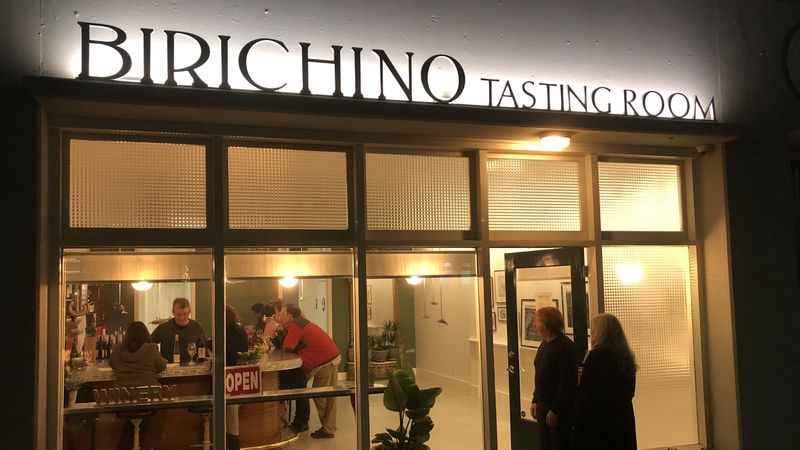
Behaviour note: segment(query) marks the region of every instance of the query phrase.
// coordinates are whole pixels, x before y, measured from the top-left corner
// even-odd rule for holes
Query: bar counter
[[[115,386],[113,370],[106,365],[90,365],[78,372],[78,379],[83,383],[76,405],[64,409],[65,421],[64,450],[83,449],[106,450],[116,449],[121,438],[127,418],[133,415],[146,415],[141,434],[141,449],[157,448],[180,449],[203,448],[203,442],[207,441],[209,420],[211,415],[212,365],[208,361],[193,365],[170,364],[159,376],[161,383],[177,386],[174,400],[145,403],[122,403],[106,405],[97,405],[92,397],[92,390]],[[238,426],[242,448],[267,446],[281,441],[281,416],[285,410],[281,401],[264,401],[238,405]],[[262,392],[278,390],[278,375],[280,371],[293,369],[301,366],[301,359],[295,354],[274,350],[260,359]]]

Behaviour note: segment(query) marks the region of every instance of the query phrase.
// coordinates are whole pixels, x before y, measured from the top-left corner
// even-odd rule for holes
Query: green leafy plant
[[[378,444],[375,450],[428,450],[429,448],[425,443],[429,441],[434,424],[429,414],[435,403],[436,399],[442,392],[441,388],[420,389],[417,385],[412,371],[403,369],[394,371],[390,377],[388,386],[383,397],[384,406],[389,410],[398,413],[400,423],[397,429],[388,429],[383,433],[377,433],[371,443]]]
[[[79,390],[83,383],[76,373],[74,371],[70,371],[65,374],[64,385],[64,389],[67,391],[75,391]]]
[[[260,346],[256,346],[247,351],[238,353],[238,365],[250,365],[259,363],[264,354],[264,348]]]

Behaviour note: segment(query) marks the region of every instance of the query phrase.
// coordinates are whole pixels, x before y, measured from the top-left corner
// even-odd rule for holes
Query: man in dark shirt
[[[537,309],[534,324],[537,331],[543,338],[534,360],[535,372],[535,385],[531,407],[533,415],[539,423],[539,427],[542,450],[564,450],[570,448],[570,428],[577,385],[577,359],[574,343],[563,334],[563,318],[558,309],[551,307]]]
[[[152,342],[160,344],[161,354],[167,361],[172,362],[175,340],[175,336],[178,336],[180,348],[180,363],[187,363],[190,359],[187,348],[189,343],[191,342],[196,344],[201,341],[205,344],[206,338],[203,329],[196,320],[190,319],[191,309],[189,301],[185,298],[175,298],[172,307],[173,319],[163,323],[158,326],[151,335]]]

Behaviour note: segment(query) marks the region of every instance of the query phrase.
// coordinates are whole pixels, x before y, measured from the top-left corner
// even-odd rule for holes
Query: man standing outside
[[[302,361],[302,369],[307,379],[313,379],[313,387],[335,387],[337,379],[337,368],[341,362],[340,351],[328,334],[318,326],[304,318],[300,309],[297,305],[287,305],[278,315],[278,321],[287,331],[282,343],[284,350],[297,353]],[[336,397],[329,398],[314,398],[322,427],[310,435],[313,439],[328,439],[334,437],[336,429]]]
[[[154,331],[151,336],[151,342],[160,344],[161,355],[170,362],[174,351],[175,337],[177,334],[180,347],[180,362],[185,363],[189,362],[188,344],[193,343],[197,344],[199,341],[206,342],[206,338],[203,330],[199,323],[190,318],[191,312],[191,307],[189,301],[185,298],[178,297],[174,299],[172,306],[173,319],[159,325]]]

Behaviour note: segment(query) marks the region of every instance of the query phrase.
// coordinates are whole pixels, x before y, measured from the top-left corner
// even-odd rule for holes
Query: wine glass
[[[196,343],[192,342],[189,342],[187,346],[187,350],[190,357],[190,359],[189,364],[193,364],[195,360],[197,353],[197,347]]]

